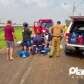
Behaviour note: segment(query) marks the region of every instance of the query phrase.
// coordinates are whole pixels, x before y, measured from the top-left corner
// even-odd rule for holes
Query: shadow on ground
[[[74,52],[72,52],[65,55],[67,56],[76,57],[82,59],[84,59],[84,52],[76,51]]]

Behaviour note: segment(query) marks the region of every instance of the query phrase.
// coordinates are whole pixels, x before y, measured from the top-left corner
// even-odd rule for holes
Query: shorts
[[[6,41],[7,47],[8,48],[14,48],[14,41]]]
[[[23,46],[30,47],[32,44],[31,40],[25,40],[27,41],[23,41]]]

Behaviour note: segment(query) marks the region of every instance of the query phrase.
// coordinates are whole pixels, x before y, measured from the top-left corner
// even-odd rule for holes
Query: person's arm
[[[22,42],[24,39],[24,31],[22,31]]]
[[[5,26],[3,29],[4,34],[3,35],[3,39],[6,40],[5,33]]]
[[[12,34],[14,39],[16,39],[14,27],[12,29]]]
[[[50,37],[51,41],[53,37],[53,27],[51,27],[50,31],[51,35],[51,39]]]
[[[13,34],[13,38],[16,39],[15,32],[11,33]]]
[[[51,35],[53,35],[53,31],[54,27],[52,27],[51,30]]]

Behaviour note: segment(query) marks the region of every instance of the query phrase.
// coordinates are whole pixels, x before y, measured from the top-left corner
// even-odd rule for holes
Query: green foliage
[[[18,26],[16,28],[15,26],[15,31],[16,41],[22,40],[22,27]],[[0,48],[2,48],[6,47],[6,42],[4,40],[4,35],[3,28],[0,28]]]

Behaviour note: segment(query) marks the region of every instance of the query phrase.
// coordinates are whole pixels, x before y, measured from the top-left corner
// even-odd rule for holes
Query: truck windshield
[[[50,22],[43,22],[42,21],[41,26],[45,28],[50,28],[53,24]]]

